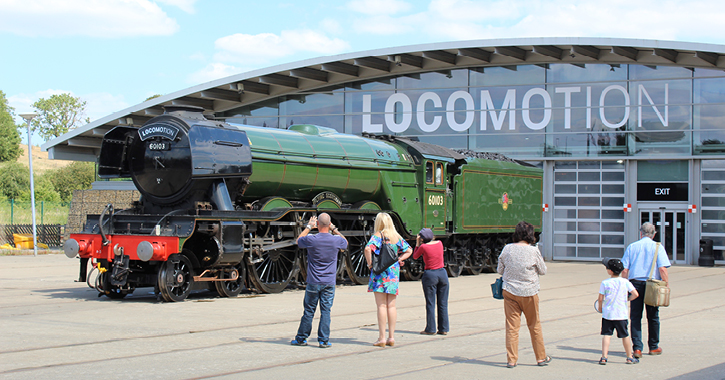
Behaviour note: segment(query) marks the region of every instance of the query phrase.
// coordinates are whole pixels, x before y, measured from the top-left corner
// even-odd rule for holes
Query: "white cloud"
[[[207,82],[240,73],[248,70],[220,63],[211,63],[202,69],[190,75],[187,79],[188,82],[195,84]]]
[[[399,0],[354,0],[347,3],[347,7],[353,11],[373,16],[382,15],[390,15],[402,12],[406,12],[412,8],[411,4],[407,2]]]
[[[436,40],[464,40],[490,38],[529,37],[621,37],[666,40],[678,40],[708,42],[722,42],[719,24],[725,15],[725,8],[720,0],[700,0],[693,2],[665,2],[654,0],[643,0],[635,2],[620,0],[519,0],[497,1],[463,0],[430,0],[427,9],[411,14],[397,16],[400,11],[395,5],[388,11],[376,8],[377,1],[368,2],[349,2],[348,8],[368,16],[357,18],[352,24],[355,31],[362,34],[398,35],[404,33],[423,33]],[[358,8],[361,4],[367,6],[369,13]]]
[[[349,49],[349,45],[346,41],[336,38],[330,38],[323,34],[315,31],[306,30],[282,30],[279,35],[271,33],[264,33],[253,35],[239,33],[216,39],[215,46],[219,51],[215,56],[216,61],[247,64],[262,63],[299,53],[309,52],[323,55],[336,54]]]
[[[179,8],[185,12],[191,14],[195,14],[194,4],[197,0],[155,0],[164,4],[175,6]]]
[[[117,37],[161,35],[171,35],[180,28],[175,20],[168,17],[156,3],[147,0],[4,0],[0,2],[0,31],[27,36],[46,36],[50,37],[67,36]],[[184,1],[176,1],[180,3],[188,3]]]
[[[329,18],[324,18],[320,23],[320,27],[326,32],[332,34],[340,34],[343,32],[343,28],[338,20]]]

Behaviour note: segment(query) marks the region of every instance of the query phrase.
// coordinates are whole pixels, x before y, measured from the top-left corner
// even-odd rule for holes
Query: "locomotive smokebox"
[[[104,178],[131,177],[146,202],[158,205],[167,205],[209,199],[209,189],[223,188],[226,194],[212,196],[218,209],[228,209],[232,205],[227,189],[234,189],[242,180],[252,175],[252,159],[248,138],[244,131],[224,127],[224,123],[205,119],[199,107],[165,107],[165,114],[152,119],[140,128],[120,126],[109,131],[104,137],[99,158],[99,177]]]

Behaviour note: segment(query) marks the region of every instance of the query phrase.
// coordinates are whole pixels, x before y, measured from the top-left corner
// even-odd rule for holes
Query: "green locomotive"
[[[511,160],[493,160],[467,157],[447,148],[402,137],[386,136],[353,136],[315,125],[293,125],[286,130],[247,126],[206,119],[195,109],[179,108],[153,119],[141,128],[118,127],[105,135],[99,162],[99,175],[106,177],[132,177],[143,197],[133,209],[115,212],[112,208],[97,217],[89,217],[83,232],[72,235],[65,247],[67,256],[93,257],[105,270],[97,281],[100,292],[119,299],[137,287],[155,286],[161,296],[168,301],[183,301],[195,283],[206,282],[224,296],[236,296],[248,279],[261,292],[279,292],[295,279],[304,281],[305,255],[293,242],[311,215],[324,211],[331,215],[333,222],[349,240],[348,252],[342,252],[338,274],[358,284],[367,283],[369,274],[362,251],[372,233],[374,216],[382,210],[390,213],[401,235],[412,241],[421,227],[431,228],[446,248],[446,267],[450,276],[495,269],[496,259],[519,221],[526,220],[541,229],[542,170]],[[417,280],[424,270],[421,262],[411,261],[403,267],[403,277]]]

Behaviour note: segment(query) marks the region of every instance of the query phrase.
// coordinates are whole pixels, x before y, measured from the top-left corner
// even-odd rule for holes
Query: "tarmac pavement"
[[[418,334],[425,326],[424,296],[419,282],[401,282],[395,347],[380,348],[371,346],[377,337],[375,302],[365,286],[338,285],[332,313],[331,349],[320,349],[316,343],[317,317],[313,323],[313,334],[307,347],[290,346],[302,314],[303,289],[267,295],[245,294],[236,298],[221,298],[207,291],[194,292],[184,303],[158,303],[151,288],[137,289],[134,294],[121,301],[100,297],[84,283],[76,283],[79,262],[58,254],[36,256],[1,256],[0,266],[0,379],[92,379],[107,378],[130,379],[275,379],[308,378],[317,379],[515,379],[524,378],[551,379],[725,379],[725,357],[721,351],[725,338],[725,267],[674,266],[670,268],[671,306],[660,310],[662,356],[644,355],[639,364],[627,366],[621,340],[613,336],[607,366],[597,365],[601,353],[600,316],[593,308],[601,281],[608,276],[600,263],[547,262],[548,274],[541,277],[540,310],[547,353],[554,359],[547,367],[537,367],[525,324],[520,333],[520,356],[517,368],[506,369],[503,302],[492,298],[490,287],[498,274],[452,277],[449,305],[451,331],[447,336]]]

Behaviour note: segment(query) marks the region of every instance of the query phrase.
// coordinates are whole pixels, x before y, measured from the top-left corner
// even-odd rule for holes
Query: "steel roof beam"
[[[487,51],[482,49],[474,48],[466,48],[464,49],[459,49],[458,54],[462,56],[473,58],[490,64],[492,52]]]
[[[295,88],[299,88],[299,82],[297,78],[295,78],[279,74],[269,74],[259,78],[260,83],[276,85],[287,87]]]
[[[100,138],[76,137],[67,140],[68,146],[91,148],[95,149],[101,147],[102,139]]]
[[[676,63],[677,57],[679,53],[677,51],[669,49],[663,49],[655,48],[653,51],[653,55],[663,58],[674,63]]]
[[[228,86],[228,88],[233,91],[237,91],[240,95],[246,92],[259,93],[257,94],[270,95],[270,86],[265,84],[249,81],[241,81],[243,82],[231,83]]]
[[[203,99],[221,100],[235,102],[240,102],[240,97],[238,91],[232,91],[224,90],[216,88],[210,88],[200,92],[200,97]]]
[[[628,47],[613,46],[611,50],[611,53],[636,61],[639,51],[639,50],[634,48]]]
[[[342,62],[332,62],[326,63],[321,65],[322,70],[330,72],[333,72],[346,75],[357,77],[359,76],[359,67],[349,64]]]
[[[210,100],[196,98],[188,97],[183,97],[181,98],[172,100],[170,105],[177,106],[196,106],[201,107],[205,109],[212,110],[214,109],[214,102]]]
[[[324,82],[328,82],[328,73],[324,71],[319,70],[310,68],[301,68],[295,69],[290,71],[290,75],[293,77],[308,79]]]
[[[573,58],[579,55],[595,59],[599,59],[600,49],[592,46],[578,45],[574,45],[570,50],[570,55]]]
[[[408,54],[399,54],[401,55],[388,56],[388,60],[392,62],[397,66],[407,65],[417,67],[422,69],[423,65],[424,59],[421,57]]]
[[[385,60],[374,57],[361,57],[363,58],[354,59],[354,63],[355,65],[374,69],[382,71],[390,72],[390,62]]]
[[[431,51],[423,52],[423,57],[454,65],[456,64],[456,59],[457,55],[441,50]]]
[[[506,47],[495,47],[495,53],[501,55],[513,58],[524,61],[525,60],[526,52],[525,50],[518,47],[512,46]]]
[[[719,57],[719,54],[706,52],[698,51],[695,52],[695,57],[700,59],[714,66],[717,66],[717,62]]]
[[[554,46],[548,45],[543,45],[539,46],[533,46],[533,52],[537,54],[553,58],[559,60],[562,58],[564,50]]]

